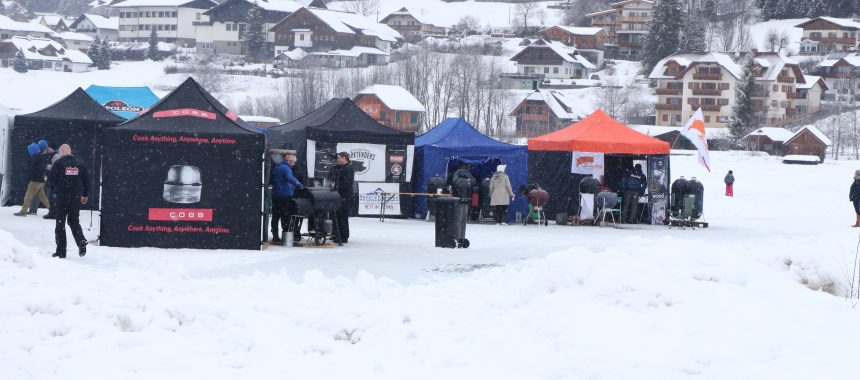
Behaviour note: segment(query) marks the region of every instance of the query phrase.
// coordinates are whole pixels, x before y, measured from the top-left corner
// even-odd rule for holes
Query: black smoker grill
[[[302,235],[311,238],[316,246],[325,244],[326,240],[335,238],[338,232],[337,221],[335,214],[341,204],[342,200],[341,196],[336,191],[325,188],[306,188],[297,191],[294,197],[294,200],[297,206],[297,213],[291,217],[299,219],[296,223],[290,223],[296,228],[300,228],[302,218],[308,218],[308,233]]]

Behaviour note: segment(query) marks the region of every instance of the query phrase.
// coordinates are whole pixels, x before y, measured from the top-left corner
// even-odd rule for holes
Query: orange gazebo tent
[[[566,128],[528,140],[528,150],[544,151],[591,152],[599,152],[613,154],[637,154],[641,155],[664,154],[670,154],[670,144],[638,132],[617,121],[603,111],[599,109],[590,115]]]

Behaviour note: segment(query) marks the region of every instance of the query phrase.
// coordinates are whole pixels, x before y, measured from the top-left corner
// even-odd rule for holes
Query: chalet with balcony
[[[634,59],[639,56],[647,29],[647,25],[653,16],[654,6],[654,1],[646,0],[626,0],[610,4],[610,9],[597,12],[586,15],[591,21],[591,26],[606,29],[606,46],[607,56],[611,58]]]
[[[65,32],[70,30],[70,26],[71,21],[63,16],[55,14],[45,14],[47,15],[42,15],[31,21],[32,22],[42,25],[56,32]]]
[[[596,66],[579,53],[578,49],[564,44],[558,41],[539,40],[526,47],[510,59],[517,64],[517,73],[505,73],[501,75],[504,87],[509,88],[528,89],[537,90],[541,82],[545,79],[577,79],[588,78],[591,72],[596,70]]]
[[[605,44],[607,33],[603,28],[593,27],[552,26],[541,31],[540,34],[542,39],[549,41],[558,41],[566,45],[575,47],[584,56],[598,68],[603,67]]]
[[[0,40],[5,40],[13,37],[14,36],[28,36],[36,38],[48,38],[56,32],[47,27],[37,23],[27,22],[21,22],[15,21],[10,18],[0,14]]]
[[[117,17],[106,17],[101,15],[91,14],[81,14],[69,27],[77,33],[84,34],[94,39],[114,41],[118,40],[119,21]]]
[[[828,100],[840,100],[838,101],[860,100],[860,52],[856,51],[835,51],[826,55],[816,68],[816,74],[820,75],[826,84],[823,99]]]
[[[403,38],[400,33],[385,24],[379,23],[370,18],[353,13],[310,7],[302,7],[280,21],[269,30],[274,33],[276,52],[290,51],[299,47],[320,61],[322,65],[333,67],[346,67],[388,64],[390,51],[396,43]]]
[[[416,42],[430,36],[444,36],[448,33],[446,28],[432,24],[423,13],[417,10],[410,10],[404,7],[383,18],[380,22],[386,24],[401,34],[406,41]]]
[[[16,36],[0,43],[0,67],[13,67],[15,56],[19,49],[23,52],[30,70],[45,70],[71,72],[86,72],[92,63],[91,59],[83,52],[73,49],[67,49],[57,42],[46,38],[40,38]]]
[[[815,54],[826,54],[833,51],[844,50],[856,50],[858,45],[858,33],[860,33],[860,23],[850,19],[827,17],[817,17],[795,26],[804,30],[803,31],[800,47],[800,54],[812,55]]]
[[[418,132],[426,110],[421,102],[405,89],[399,86],[385,85],[373,85],[359,92],[357,96],[353,99],[357,106],[374,119],[389,127],[403,131],[412,132]]]
[[[288,0],[270,0],[266,1],[244,0],[228,0],[202,13],[209,19],[207,21],[194,21],[197,53],[202,54],[230,54],[237,55],[246,54],[244,43],[244,32],[249,26],[248,14],[251,10],[256,8],[262,18],[262,23],[266,36],[266,46],[264,50],[271,53],[266,56],[275,56],[274,41],[274,34],[270,30],[275,24],[301,7],[298,3]]]
[[[573,102],[563,96],[560,92],[549,90],[536,90],[528,95],[515,107],[510,116],[515,118],[516,134],[523,137],[534,137],[567,127],[573,122],[582,118],[579,114],[573,112]]]
[[[756,52],[743,54],[715,52],[711,53],[686,53],[676,54],[660,61],[648,77],[657,83],[656,124],[667,126],[679,126],[686,122],[698,108],[702,109],[706,127],[715,128],[725,127],[730,119],[737,85],[743,74],[743,64],[750,53],[755,55],[757,90],[753,97],[754,107],[761,113],[762,121],[768,124],[781,124],[793,118],[797,113],[794,107],[798,84],[805,84],[806,80],[797,63],[778,53],[760,53]]]

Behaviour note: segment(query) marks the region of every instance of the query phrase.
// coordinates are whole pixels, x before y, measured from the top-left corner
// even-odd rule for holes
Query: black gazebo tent
[[[45,109],[29,114],[16,116],[11,138],[11,148],[9,166],[10,195],[8,205],[17,205],[22,204],[27,183],[27,169],[30,161],[26,146],[41,139],[53,143],[70,145],[74,155],[83,161],[91,174],[90,202],[84,208],[94,209],[98,203],[98,186],[100,178],[100,160],[102,135],[105,128],[114,126],[125,120],[115,115],[94,100],[82,89],[78,88],[70,95]]]
[[[359,214],[367,215],[377,213],[378,202],[373,199],[377,190],[392,191],[408,191],[410,186],[415,136],[410,132],[404,132],[382,125],[364,112],[349,98],[337,98],[330,100],[309,114],[288,123],[269,128],[269,147],[296,150],[298,154],[298,173],[300,177],[311,178],[316,185],[321,185],[334,162],[336,153],[342,151],[350,153],[355,170],[355,182],[365,184],[359,186],[360,193],[358,198]],[[399,212],[392,210],[391,215],[408,215],[411,202],[401,202]],[[360,189],[366,187],[367,192]]]
[[[168,248],[232,249],[260,249],[262,238],[263,198],[263,172],[265,145],[265,133],[244,123],[190,78],[150,109],[136,118],[105,132],[105,144],[101,233],[101,243],[108,246],[131,247],[150,246]]]

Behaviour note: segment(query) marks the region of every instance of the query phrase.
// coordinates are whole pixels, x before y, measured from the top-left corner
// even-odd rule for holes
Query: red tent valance
[[[528,140],[528,150],[549,151],[565,151],[596,152],[620,154],[670,154],[670,144],[648,136],[634,130],[615,120],[600,109],[578,122],[566,128]]]

